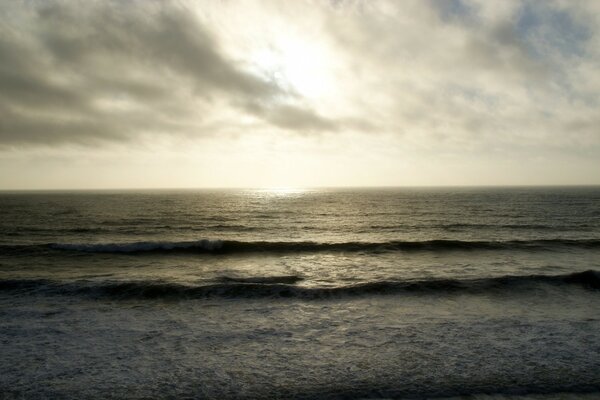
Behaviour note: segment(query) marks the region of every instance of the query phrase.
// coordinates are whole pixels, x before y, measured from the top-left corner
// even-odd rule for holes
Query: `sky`
[[[148,0],[96,1],[0,1],[0,189],[168,188],[251,187],[511,185],[559,185],[600,184],[600,1],[380,0],[279,1],[262,0],[158,1]]]

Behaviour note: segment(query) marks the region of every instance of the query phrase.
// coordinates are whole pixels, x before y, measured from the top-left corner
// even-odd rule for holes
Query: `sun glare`
[[[303,96],[310,98],[317,98],[322,97],[333,91],[333,75],[330,55],[325,47],[317,43],[313,43],[294,37],[280,37],[275,43],[256,52],[252,58],[257,67],[265,74],[284,86],[289,86]]]
[[[306,189],[301,188],[285,187],[273,187],[275,188],[270,188],[257,190],[257,192],[267,197],[285,197],[294,195],[298,195],[306,192]]]

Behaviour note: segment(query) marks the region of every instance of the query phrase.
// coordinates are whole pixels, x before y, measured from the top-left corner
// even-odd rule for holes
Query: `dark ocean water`
[[[0,398],[416,398],[466,396],[485,399],[524,398],[600,398],[600,188],[576,188],[419,189],[267,191],[28,192],[0,193]]]

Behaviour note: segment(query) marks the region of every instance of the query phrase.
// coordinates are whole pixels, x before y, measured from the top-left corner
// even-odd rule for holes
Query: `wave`
[[[294,275],[285,275],[283,276],[276,276],[254,277],[236,277],[222,276],[217,278],[217,281],[223,282],[246,283],[269,284],[274,284],[278,283],[283,284],[293,284],[303,280],[304,278]]]
[[[156,252],[169,252],[187,250],[192,250],[200,252],[217,252],[221,250],[225,242],[217,240],[201,240],[197,241],[163,242],[141,242],[119,243],[83,244],[49,244],[48,247],[59,250],[64,250],[95,253],[133,253]]]
[[[511,249],[550,250],[561,247],[594,249],[600,247],[600,239],[543,239],[539,240],[481,241],[444,240],[367,242],[333,242],[293,241],[289,242],[273,241],[200,240],[196,241],[146,242],[83,244],[47,244],[50,249],[94,253],[162,253],[185,252],[223,254],[261,252],[290,253],[305,252],[373,252],[406,251],[440,251],[463,250],[494,250]]]
[[[600,289],[600,271],[589,270],[582,272],[560,275],[504,276],[500,277],[462,280],[454,279],[438,279],[395,281],[378,281],[338,287],[306,287],[289,284],[297,281],[299,277],[263,277],[242,279],[230,281],[220,278],[218,283],[199,285],[187,285],[154,281],[108,281],[98,282],[88,281],[60,282],[40,279],[30,280],[0,280],[0,291],[61,295],[86,295],[94,297],[106,297],[114,299],[143,298],[185,299],[210,298],[295,298],[313,300],[354,296],[384,295],[410,293],[421,294],[450,293],[461,293],[472,294],[493,292],[506,293],[527,292],[537,285],[570,286],[577,286],[587,289],[596,290]]]

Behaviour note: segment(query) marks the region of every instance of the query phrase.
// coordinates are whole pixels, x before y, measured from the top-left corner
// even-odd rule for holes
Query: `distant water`
[[[0,194],[0,398],[219,398],[417,398],[467,396],[474,399],[587,399],[600,398],[600,188],[419,189],[268,191],[25,192]]]

